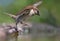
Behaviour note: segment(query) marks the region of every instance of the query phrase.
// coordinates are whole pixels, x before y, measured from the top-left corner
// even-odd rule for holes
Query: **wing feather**
[[[22,12],[22,13],[17,15],[16,21],[17,23],[22,21],[26,19],[26,16],[30,15],[29,14],[30,10],[24,10],[24,12]]]

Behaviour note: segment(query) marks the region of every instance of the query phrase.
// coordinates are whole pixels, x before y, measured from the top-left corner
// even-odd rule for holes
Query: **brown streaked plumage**
[[[19,21],[21,22],[21,21],[25,21],[28,18],[33,15],[36,14],[36,15],[39,15],[39,11],[38,8],[34,7],[34,6],[32,6],[32,5],[28,6],[26,8],[16,14],[16,16],[18,16],[17,19],[16,19],[17,23],[19,22]],[[31,11],[31,14],[30,14]],[[35,11],[37,11],[35,12]],[[22,20],[20,21],[20,20]],[[32,11],[31,10],[32,10]]]
[[[39,10],[37,8],[31,5],[30,5],[26,7],[21,11],[19,11],[16,15],[16,16],[21,14],[26,10],[34,9],[35,10]]]
[[[43,2],[41,1],[38,2],[32,5],[30,5],[25,8],[21,11],[19,11],[16,15],[8,14],[10,16],[16,20],[16,26],[17,24],[18,23],[20,22],[21,24],[23,20],[24,21],[28,18],[34,15],[40,15],[39,12],[38,8],[37,7]]]

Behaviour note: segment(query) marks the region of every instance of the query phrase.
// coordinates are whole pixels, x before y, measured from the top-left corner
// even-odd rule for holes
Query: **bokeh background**
[[[42,22],[47,23],[53,25],[60,25],[60,0],[41,0],[44,2],[37,8],[39,8],[41,16],[36,16],[32,17],[29,21],[38,22]],[[0,0],[0,23],[7,22],[14,22],[14,20],[8,16],[3,13],[5,12],[15,14],[21,10],[25,7],[29,5],[34,4],[34,3],[40,1],[38,0]]]
[[[40,23],[40,24],[35,24],[33,25],[34,28],[33,29],[35,28],[34,25],[37,25],[36,27],[37,27],[36,29],[38,28],[39,30],[41,30],[42,32],[40,32],[40,35],[43,31],[48,31],[48,32],[45,32],[42,34],[42,36],[45,35],[44,37],[40,37],[40,38],[38,38],[35,36],[35,38],[32,37],[32,38],[29,36],[26,39],[24,36],[22,40],[20,38],[19,41],[21,40],[21,41],[60,41],[60,34],[56,35],[56,33],[51,36],[47,35],[47,33],[51,35],[50,33],[54,31],[57,30],[58,33],[60,33],[60,28],[57,28],[55,29],[55,27],[60,27],[60,0],[42,0],[43,2],[38,8],[40,10],[40,16],[34,16],[29,19],[28,21],[34,22],[34,23]],[[13,19],[5,14],[5,11],[7,13],[15,14],[18,13],[19,11],[25,8],[23,8],[29,5],[33,4],[41,0],[0,0],[0,23],[12,23],[12,22],[16,22]],[[54,27],[51,26],[52,24]],[[52,31],[51,30],[50,28],[52,28]],[[44,24],[45,22],[46,24]],[[48,24],[50,24],[49,26]],[[41,27],[40,29],[39,27]],[[47,28],[45,28],[46,26]],[[43,31],[41,29],[43,29]],[[37,34],[37,35],[39,35]],[[43,23],[43,24],[42,24]],[[47,24],[47,25],[46,25]],[[37,26],[38,26],[38,27]],[[42,28],[43,27],[43,28]],[[47,29],[48,28],[48,29]],[[53,30],[54,29],[54,30]],[[35,31],[34,31],[35,32]],[[51,31],[51,32],[50,32]],[[39,33],[39,32],[38,32]],[[35,34],[36,34],[36,33]],[[34,34],[33,34],[34,35]],[[47,36],[48,36],[48,37]],[[32,39],[32,40],[31,40]]]

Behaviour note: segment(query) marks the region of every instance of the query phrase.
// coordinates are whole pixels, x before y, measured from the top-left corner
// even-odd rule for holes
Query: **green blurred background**
[[[33,16],[33,17],[29,19],[29,21],[36,22],[41,22],[39,23],[43,22],[41,23],[46,23],[56,26],[56,25],[60,25],[60,0],[42,0],[44,2],[38,7],[40,11],[40,15],[42,16]],[[40,1],[40,0],[0,0],[0,23],[6,22],[6,23],[10,22],[14,22],[14,20],[10,17],[4,14],[4,12],[15,14],[21,10],[25,7],[34,3]]]

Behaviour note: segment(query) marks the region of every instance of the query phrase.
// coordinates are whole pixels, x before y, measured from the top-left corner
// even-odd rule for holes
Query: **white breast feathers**
[[[29,15],[31,16],[35,13],[33,9],[31,9]]]

